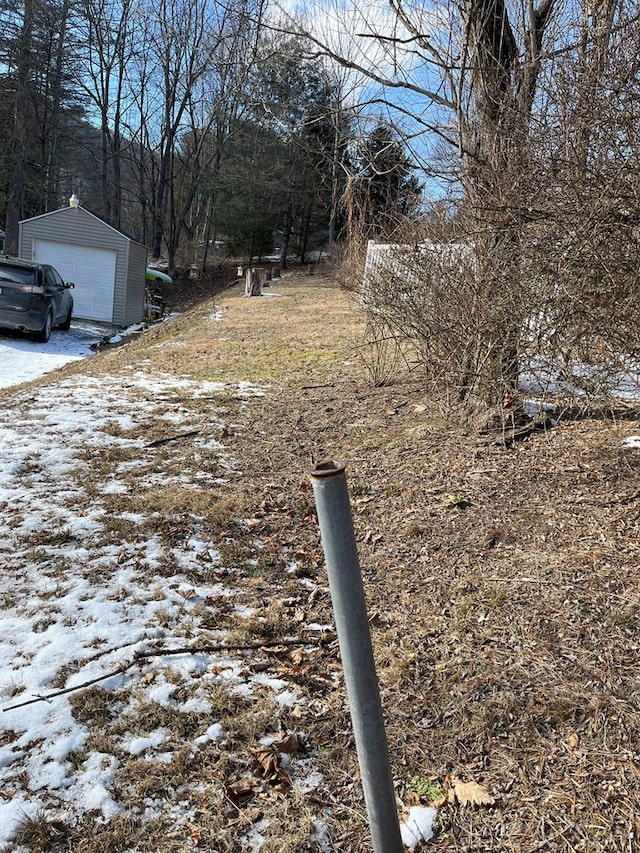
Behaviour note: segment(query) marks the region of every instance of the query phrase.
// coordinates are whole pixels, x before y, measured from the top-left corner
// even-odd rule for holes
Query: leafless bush
[[[636,114],[640,93],[640,27],[630,25],[613,37],[607,65],[589,65],[580,55],[555,68],[555,77],[546,79],[545,105],[526,132],[515,129],[481,159],[469,158],[460,170],[463,199],[448,217],[426,215],[420,222],[409,222],[394,235],[395,248],[369,250],[369,264],[363,275],[363,303],[370,314],[385,320],[396,336],[410,340],[420,348],[424,370],[434,392],[465,417],[484,408],[497,414],[520,393],[572,407],[610,406],[622,396],[637,397],[640,383],[640,131]],[[509,123],[508,103],[504,115]]]
[[[393,384],[401,373],[411,368],[411,363],[415,355],[415,351],[410,338],[400,332],[380,314],[369,312],[367,317],[362,344],[358,349],[358,355],[363,363],[370,382],[376,387],[380,387]]]
[[[479,405],[498,405],[521,389],[533,394],[586,404],[605,401],[625,382],[629,391],[637,390],[640,361],[640,289],[637,285],[640,266],[640,234],[625,212],[613,209],[613,196],[584,185],[580,194],[552,201],[528,222],[497,230],[459,229],[454,240],[433,242],[427,238],[429,225],[411,226],[401,244],[369,246],[367,266],[363,274],[362,300],[369,317],[369,329],[380,332],[369,339],[379,341],[379,361],[388,353],[389,342],[410,341],[419,349],[423,368],[432,387],[454,410],[475,411]]]

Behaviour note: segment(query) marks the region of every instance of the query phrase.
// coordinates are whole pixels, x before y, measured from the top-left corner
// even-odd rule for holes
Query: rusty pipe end
[[[342,474],[343,474],[346,468],[346,462],[343,460],[337,459],[339,460],[327,460],[315,463],[309,472],[312,478],[317,479],[324,479]]]

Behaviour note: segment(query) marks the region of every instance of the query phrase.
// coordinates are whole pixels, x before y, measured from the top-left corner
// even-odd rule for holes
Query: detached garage
[[[74,317],[125,326],[142,321],[144,313],[144,298],[147,249],[120,230],[84,208],[79,206],[64,208],[22,221],[19,227],[19,252],[21,257],[53,265],[58,270],[64,280],[75,284],[74,295]]]

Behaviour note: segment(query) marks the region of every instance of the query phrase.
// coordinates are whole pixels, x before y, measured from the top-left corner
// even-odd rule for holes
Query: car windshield
[[[6,265],[0,265],[0,281],[4,281],[27,285],[33,284],[34,280],[34,273],[33,269],[19,267]]]

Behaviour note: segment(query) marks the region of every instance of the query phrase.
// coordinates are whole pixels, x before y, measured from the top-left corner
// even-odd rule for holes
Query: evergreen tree
[[[338,163],[345,155],[350,124],[349,113],[342,104],[338,83],[325,65],[305,58],[305,44],[296,38],[283,42],[265,42],[266,59],[256,67],[251,114],[263,126],[268,128],[281,144],[279,168],[273,173],[278,185],[279,208],[275,225],[280,238],[280,265],[285,266],[293,241],[303,262],[311,240],[321,241],[329,236],[336,213],[337,198],[332,178],[337,173]]]
[[[352,189],[352,198],[362,224],[368,232],[381,236],[391,234],[399,222],[416,211],[420,203],[422,187],[414,173],[415,167],[408,156],[404,144],[389,125],[379,123],[368,138],[362,141],[355,151],[355,165],[357,170]]]

